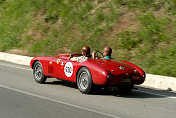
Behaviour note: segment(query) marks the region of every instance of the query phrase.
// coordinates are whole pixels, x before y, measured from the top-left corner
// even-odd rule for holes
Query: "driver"
[[[71,58],[70,60],[74,61],[81,62],[85,61],[91,58],[90,52],[90,48],[88,46],[84,46],[81,50],[82,54],[82,56],[76,57]]]
[[[106,46],[103,50],[104,54],[103,52],[104,57],[100,59],[114,59],[111,57],[112,49],[111,48],[107,46],[107,48]]]
[[[110,47],[106,46],[103,50],[103,56],[105,57],[101,58],[99,59],[114,59],[111,57],[112,49]],[[92,53],[93,59],[98,58],[100,57],[96,57],[96,53],[98,52],[95,51]]]

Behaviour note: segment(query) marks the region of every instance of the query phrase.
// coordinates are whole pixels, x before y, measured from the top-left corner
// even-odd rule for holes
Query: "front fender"
[[[42,65],[44,75],[48,76],[46,75],[48,75],[47,70],[48,68],[47,67],[46,60],[41,57],[35,57],[31,60],[30,65],[30,66],[33,70],[34,63],[37,61],[41,61],[40,62]]]
[[[30,62],[30,66],[33,70],[33,65],[36,60],[37,60],[35,56]]]

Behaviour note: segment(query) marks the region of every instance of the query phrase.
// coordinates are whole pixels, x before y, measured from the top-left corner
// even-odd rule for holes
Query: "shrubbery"
[[[91,47],[91,50],[102,50],[104,46],[108,45],[113,48],[113,57],[118,60],[124,60],[133,62],[143,68],[147,73],[151,73],[172,76],[176,76],[176,47],[176,17],[175,0],[166,1],[168,0],[120,0],[93,0],[89,1],[75,0],[51,0],[53,1],[45,0],[18,0],[20,1],[12,0],[0,0],[0,51],[8,51],[12,49],[20,49],[22,50],[27,49],[29,55],[35,56],[42,55],[55,55],[58,53],[80,53],[80,50],[83,45],[87,45]],[[132,16],[128,16],[128,12],[134,15],[133,21],[128,20]],[[134,22],[136,29],[131,28],[131,24],[127,22]],[[130,24],[127,28],[120,29],[123,25]],[[122,21],[126,19],[126,23]]]

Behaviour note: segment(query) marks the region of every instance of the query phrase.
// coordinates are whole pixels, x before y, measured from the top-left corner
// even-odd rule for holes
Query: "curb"
[[[172,91],[176,91],[176,78],[174,77],[163,76],[150,74],[146,74],[146,78],[143,84],[140,85],[154,88],[163,90]]]
[[[169,90],[176,91],[176,79],[175,77],[171,77],[156,75],[150,74],[146,74],[146,78],[143,84],[140,84],[143,86],[150,87],[163,90]],[[4,53],[5,52],[0,52],[0,60],[6,61],[14,63],[23,65],[30,66],[30,62],[33,57],[23,56],[14,54]]]
[[[1,52],[0,53],[0,60],[6,61],[18,64],[25,65],[29,66],[30,64],[30,62],[33,57],[24,56],[20,55],[12,54]]]

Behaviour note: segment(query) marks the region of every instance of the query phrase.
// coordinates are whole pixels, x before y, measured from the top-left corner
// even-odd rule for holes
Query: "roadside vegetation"
[[[91,47],[91,50],[101,50],[107,45],[113,48],[113,52],[112,56],[117,60],[124,60],[132,62],[142,68],[148,73],[172,76],[176,77],[176,0],[86,0],[13,0],[0,0],[0,51],[8,52],[32,56],[37,56],[41,55],[50,56],[60,53],[80,53],[81,46],[87,45]]]

